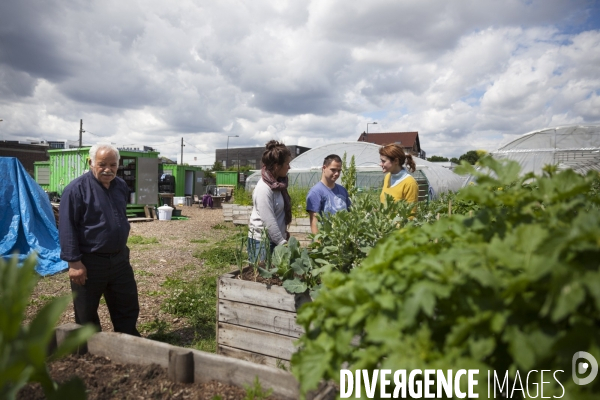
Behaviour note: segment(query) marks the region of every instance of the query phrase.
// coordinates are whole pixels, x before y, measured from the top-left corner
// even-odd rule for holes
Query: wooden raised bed
[[[308,295],[294,295],[287,292],[283,287],[238,279],[239,271],[219,276],[218,283],[217,318],[217,353],[261,364],[287,369],[292,355],[295,351],[294,343],[303,333],[303,328],[296,324],[296,309],[303,303],[310,300]]]
[[[93,335],[79,352],[81,354],[88,352],[94,355],[106,357],[117,363],[144,365],[156,364],[168,370],[169,377],[175,381],[192,383],[196,382],[200,383],[212,381],[216,381],[240,387],[252,385],[257,376],[264,389],[273,388],[273,395],[286,399],[299,399],[299,385],[293,375],[283,370],[238,359],[181,347],[147,339],[119,333],[100,332]],[[55,337],[50,349],[61,343],[69,332],[79,327],[76,323],[60,325],[55,331]],[[335,391],[332,386],[324,385],[319,390],[308,394],[307,399],[318,400],[330,399],[335,397]]]

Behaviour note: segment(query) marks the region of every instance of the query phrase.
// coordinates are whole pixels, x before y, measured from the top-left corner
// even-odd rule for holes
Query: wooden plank
[[[131,222],[148,222],[153,221],[153,218],[137,217],[135,218],[128,218],[128,221]]]
[[[222,322],[251,328],[277,334],[299,338],[304,332],[303,328],[296,323],[296,313],[236,302],[220,299],[218,302],[218,322]]]
[[[308,218],[296,218],[295,221],[296,225],[303,226],[310,226],[310,219]]]
[[[288,232],[293,233],[311,233],[311,231],[310,226],[296,226],[290,225],[288,228]]]
[[[219,293],[218,298],[233,301],[267,307],[287,311],[296,312],[294,295],[288,293],[283,287],[238,279],[230,279],[219,277]]]
[[[218,345],[218,354],[225,356],[239,359],[255,363],[269,366],[281,369],[286,371],[290,371],[290,361],[264,355],[234,348],[227,346],[222,345]]]
[[[171,345],[156,341],[124,334],[111,332],[98,332],[87,341],[88,352],[94,355],[110,358],[113,362],[143,365],[158,364],[161,368],[169,369],[169,352],[177,351],[191,352],[193,357],[194,371],[194,382],[202,383],[213,380],[240,387],[252,385],[257,376],[264,389],[272,388],[274,395],[283,399],[299,399],[299,384],[292,374],[284,370],[239,359]],[[326,387],[322,387],[316,392],[307,394],[307,400],[319,400],[329,393]],[[63,326],[59,326],[55,334],[62,337],[68,332],[78,327],[69,326],[74,324],[68,324]]]
[[[243,360],[210,353],[203,352],[196,350],[192,350],[194,355],[195,373],[195,382],[207,382],[212,380],[216,380],[223,383],[230,384],[240,387],[244,385],[253,385],[255,379],[257,376],[263,389],[273,388],[273,395],[281,397],[285,399],[299,399],[299,386],[297,381],[292,374],[283,370],[277,369],[270,366],[258,364]]]
[[[147,205],[145,205],[144,208],[144,213],[146,218],[151,218],[151,215],[149,210],[149,206]]]
[[[164,368],[168,368],[169,351],[178,347],[172,345],[126,334],[110,332],[99,332],[91,337],[88,341],[88,351],[92,354],[109,358],[115,362],[122,363],[129,363],[141,365],[148,365],[155,363]]]
[[[219,336],[219,345],[223,345],[239,349],[253,352],[290,361],[292,355],[296,349],[293,343],[296,339],[292,337],[274,334],[250,328],[218,322]]]

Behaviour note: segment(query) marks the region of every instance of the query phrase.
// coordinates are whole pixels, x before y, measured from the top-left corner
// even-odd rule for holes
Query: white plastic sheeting
[[[540,174],[544,165],[558,165],[559,170],[570,168],[580,173],[585,173],[590,170],[600,171],[600,126],[561,126],[563,127],[548,128],[527,133],[491,153],[493,157],[499,159],[504,158],[517,161],[521,166],[523,174],[530,172]]]
[[[331,154],[336,154],[343,158],[345,152],[348,166],[353,155],[357,171],[357,186],[364,189],[378,189],[382,187],[384,175],[379,166],[379,146],[371,143],[361,142],[340,142],[325,145],[309,150],[292,160],[289,174],[290,184],[308,188],[320,181],[320,172],[324,158]],[[459,190],[464,184],[464,178],[446,168],[413,156],[417,169],[416,175],[424,175],[429,183],[430,196],[434,198],[440,193]],[[260,172],[254,174],[247,178],[246,189],[253,189],[260,177]]]

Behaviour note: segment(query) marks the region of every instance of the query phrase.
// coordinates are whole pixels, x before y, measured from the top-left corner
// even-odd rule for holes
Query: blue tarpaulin
[[[36,252],[38,257],[36,271],[43,276],[55,274],[68,268],[68,264],[60,258],[60,250],[58,232],[51,204],[46,193],[28,173],[18,159],[10,157],[0,157],[0,253],[6,260],[18,252],[21,263],[32,252]]]

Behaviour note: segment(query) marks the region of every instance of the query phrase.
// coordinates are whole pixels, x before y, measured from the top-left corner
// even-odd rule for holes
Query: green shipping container
[[[50,184],[50,161],[35,161],[34,164],[34,178],[37,183],[47,192],[49,192]]]
[[[217,186],[222,185],[230,185],[237,186],[238,182],[238,172],[234,171],[217,171],[216,173],[215,171],[216,177],[216,182]]]
[[[132,195],[131,204],[156,204],[158,200],[158,152],[144,151],[120,150],[120,164],[118,175],[125,180],[130,187],[130,190],[136,194]],[[89,168],[88,163],[90,146],[81,148],[48,150],[49,158],[49,182],[46,190],[62,195],[64,189],[71,181],[85,173]],[[43,182],[45,178],[41,172],[42,167],[40,163],[40,171],[36,175],[36,180],[40,183],[39,178]]]
[[[204,194],[205,189],[204,180],[204,173],[201,167],[173,164],[162,164],[162,172],[173,176],[175,180],[175,191],[174,196],[177,197],[191,196],[196,195],[200,197]]]

